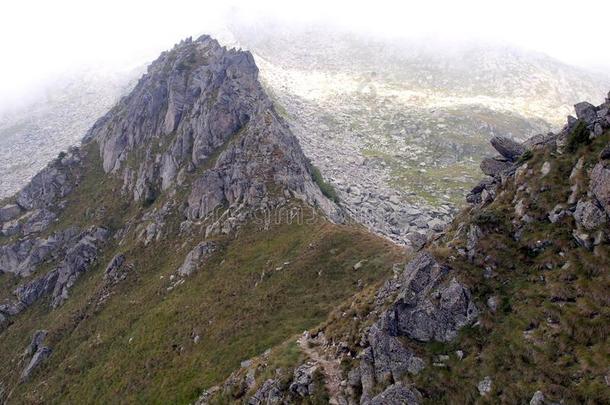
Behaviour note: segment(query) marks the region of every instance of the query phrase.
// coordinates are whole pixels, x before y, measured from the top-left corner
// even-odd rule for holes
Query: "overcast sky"
[[[526,0],[496,1],[490,0],[448,1],[432,0],[419,1],[399,0],[348,1],[312,0],[295,2],[288,0],[213,1],[171,0],[6,0],[0,4],[0,105],[31,91],[56,74],[87,65],[105,66],[111,69],[149,60],[182,38],[196,35],[222,25],[223,20],[237,14],[247,18],[274,17],[284,21],[323,22],[386,36],[405,37],[428,35],[451,39],[460,38],[500,41],[545,53],[571,64],[610,71],[610,54],[607,43],[610,20],[610,0],[590,0],[585,3],[560,0]]]

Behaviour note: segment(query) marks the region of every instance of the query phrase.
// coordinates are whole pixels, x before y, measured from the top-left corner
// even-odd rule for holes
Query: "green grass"
[[[324,195],[332,201],[336,203],[341,202],[336,191],[332,185],[324,180],[322,175],[319,169],[310,162],[309,163],[309,169],[313,180],[318,186]]]

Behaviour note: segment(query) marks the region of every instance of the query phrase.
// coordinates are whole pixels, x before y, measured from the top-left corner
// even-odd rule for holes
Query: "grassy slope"
[[[446,258],[468,283],[479,302],[485,303],[492,294],[498,298],[498,311],[494,314],[487,310],[480,316],[480,326],[465,330],[460,339],[448,347],[432,347],[450,354],[459,348],[468,354],[462,362],[454,358],[447,369],[427,369],[418,382],[426,387],[431,403],[472,400],[479,397],[475,384],[488,374],[494,381],[492,396],[481,401],[488,403],[525,403],[536,390],[542,390],[549,399],[571,403],[604,403],[610,395],[610,390],[604,381],[610,359],[610,305],[607,292],[610,288],[610,250],[607,244],[600,245],[592,252],[578,246],[572,235],[574,220],[570,215],[554,225],[546,217],[556,204],[567,201],[570,191],[568,176],[581,155],[585,157],[585,172],[597,162],[599,153],[610,139],[610,134],[606,134],[589,145],[582,145],[576,151],[557,155],[547,150],[535,152],[533,158],[526,163],[533,173],[526,173],[523,182],[533,191],[529,196],[510,181],[496,200],[481,211],[468,213],[461,219],[479,224],[486,234],[479,243],[479,250],[490,254],[493,260],[485,262],[482,256],[473,265],[462,259],[447,258],[447,250],[437,249],[437,254]],[[513,198],[517,194],[516,202],[523,197],[527,207],[526,211],[535,221],[525,225],[521,239],[516,242],[511,236],[516,230],[513,221],[515,214]],[[545,161],[551,162],[552,172],[543,178],[539,172]],[[483,277],[483,267],[493,266],[494,277]],[[580,198],[586,198],[588,179],[580,188]],[[552,243],[545,249],[536,249],[545,239]],[[456,235],[453,229],[447,239]]]
[[[145,248],[130,238],[127,244],[117,247],[113,241],[108,244],[97,264],[77,282],[69,300],[58,310],[50,311],[46,302],[41,302],[19,316],[11,327],[0,335],[0,366],[0,379],[8,389],[13,387],[24,364],[21,355],[35,329],[48,329],[50,333],[46,342],[54,351],[50,359],[38,370],[27,384],[17,385],[9,398],[12,403],[187,403],[195,399],[202,389],[220,382],[245,359],[252,357],[321,322],[336,305],[356,291],[359,278],[368,286],[388,276],[394,262],[404,261],[403,253],[393,245],[356,227],[335,225],[322,221],[312,224],[280,224],[266,231],[256,229],[253,225],[241,230],[236,238],[221,238],[217,240],[221,248],[206,264],[181,285],[168,292],[170,277],[180,265],[185,255],[201,238],[179,240],[177,234],[178,214],[167,219],[168,236]],[[102,175],[97,153],[90,153],[81,185],[69,198],[69,205],[55,229],[71,224],[101,224],[113,228],[137,214],[139,207],[117,198],[118,184]],[[102,278],[105,265],[116,252],[123,252],[133,267],[126,279],[115,286],[105,285]],[[353,265],[363,259],[367,260],[362,268],[353,271]],[[95,201],[96,210],[86,209]],[[195,345],[193,338],[200,335],[200,341]],[[109,292],[110,296],[104,301],[101,297]]]

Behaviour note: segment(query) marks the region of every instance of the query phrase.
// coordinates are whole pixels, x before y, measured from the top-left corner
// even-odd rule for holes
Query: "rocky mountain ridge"
[[[431,242],[381,287],[355,295],[315,330],[306,332],[298,343],[312,354],[307,362],[291,370],[267,371],[275,355],[269,352],[244,364],[224,384],[204,392],[199,403],[239,402],[253,404],[276,404],[320,401],[337,404],[500,403],[558,404],[565,403],[603,403],[610,390],[606,357],[609,349],[605,337],[609,315],[604,291],[608,288],[610,189],[608,163],[610,156],[610,93],[605,103],[597,107],[585,102],[575,105],[576,117],[570,117],[561,131],[521,143],[499,136],[490,141],[500,156],[483,160],[480,168],[489,177],[474,188],[468,196],[469,205],[439,238]],[[320,384],[326,388],[326,397],[320,395]],[[339,372],[326,365],[335,363]]]
[[[450,225],[428,241],[420,240],[413,247],[423,249],[408,261],[405,249],[375,236],[349,220],[314,166],[307,160],[289,126],[258,82],[258,70],[251,53],[226,49],[206,35],[196,40],[185,40],[153,62],[132,92],[93,125],[81,146],[60,154],[18,193],[0,205],[0,365],[0,398],[6,403],[91,402],[264,403],[523,403],[601,403],[608,396],[607,337],[608,242],[610,99],[598,107],[582,102],[561,132],[535,137],[522,144],[504,136],[491,139],[500,156],[484,160],[480,169],[489,177],[469,192],[469,204]],[[413,220],[434,228],[429,217],[412,211]]]

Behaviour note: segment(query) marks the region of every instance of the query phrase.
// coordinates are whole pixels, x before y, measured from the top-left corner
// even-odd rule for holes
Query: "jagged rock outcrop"
[[[39,237],[35,238],[23,239],[11,244],[0,246],[0,271],[15,274],[24,277],[28,276],[33,273],[37,266],[44,261],[54,257],[58,257],[69,243],[78,235],[78,229],[71,227],[61,231],[57,232],[46,238]]]
[[[523,153],[525,153],[526,149],[523,145],[509,138],[497,136],[492,138],[490,142],[493,147],[506,159],[512,162],[516,161]]]
[[[437,262],[435,258],[428,252],[422,252],[409,263],[402,275],[401,284],[397,300],[389,311],[382,315],[382,329],[395,336],[405,336],[420,341],[429,341],[434,340],[443,342],[451,340],[456,336],[458,330],[474,321],[477,317],[478,311],[470,296],[469,290],[462,284],[454,278],[450,278],[449,282],[444,285],[445,277],[450,275],[450,268]]]
[[[449,279],[451,270],[448,266],[442,265],[428,251],[422,251],[408,264],[398,279],[389,280],[378,294],[381,303],[393,295],[398,295],[390,307],[379,315],[379,320],[371,326],[366,335],[368,346],[359,356],[360,364],[357,373],[352,375],[352,379],[358,381],[350,384],[360,386],[362,390],[361,403],[383,403],[384,398],[392,398],[395,389],[402,393],[403,388],[395,387],[384,396],[373,398],[373,391],[376,386],[401,382],[406,374],[417,375],[426,365],[425,361],[416,355],[399,337],[404,337],[423,342],[433,341],[446,342],[454,339],[461,328],[474,322],[478,315],[478,310],[471,297],[468,289],[454,278]]]
[[[481,164],[481,169],[484,174],[491,177],[483,180],[471,190],[466,199],[470,204],[487,204],[494,200],[496,187],[503,182],[501,178],[511,176],[517,170],[523,162],[519,162],[519,158],[524,156],[529,149],[539,149],[552,144],[561,154],[570,142],[586,141],[600,136],[605,130],[610,129],[610,107],[607,102],[597,107],[587,102],[575,104],[576,118],[570,116],[567,123],[559,134],[551,133],[544,135],[537,135],[522,144],[504,137],[494,137],[491,141],[492,145],[503,157],[485,158]],[[610,213],[610,171],[603,150],[600,156],[600,162],[595,165],[590,176],[591,180],[590,189],[606,212]],[[548,162],[541,169],[542,176],[546,175],[551,168]],[[579,125],[583,125],[583,129],[579,129]],[[577,201],[569,201],[571,205]],[[578,137],[583,139],[574,139]]]
[[[78,148],[72,148],[60,159],[55,160],[33,177],[31,181],[17,194],[17,204],[25,210],[30,210],[38,208],[45,208],[52,205],[60,199],[68,195],[74,189],[74,183],[72,177],[72,171],[81,161],[82,157]]]
[[[52,349],[43,345],[45,339],[47,335],[47,331],[43,330],[39,330],[34,333],[30,344],[24,353],[25,357],[30,359],[28,363],[22,372],[20,378],[20,382],[23,383],[27,381],[36,368],[38,368],[52,353]]]
[[[390,335],[387,331],[380,329],[378,325],[373,325],[368,334],[368,341],[370,345],[368,352],[362,355],[363,362],[368,364],[361,365],[360,372],[361,377],[365,380],[370,380],[380,382],[400,381],[407,374],[417,374],[424,368],[425,364],[423,360],[417,356],[409,349],[395,336]],[[370,370],[374,370],[374,375],[368,375]]]
[[[110,173],[122,173],[125,191],[132,193],[134,200],[153,201],[158,195],[176,184],[177,178],[196,171],[206,163],[211,167],[195,179],[184,212],[189,220],[201,220],[217,208],[242,204],[253,206],[263,204],[276,192],[269,189],[270,184],[278,187],[280,196],[292,196],[319,207],[334,219],[340,219],[339,211],[321,192],[312,179],[307,161],[286,123],[279,116],[258,81],[258,71],[251,53],[225,49],[207,35],[195,40],[184,41],[152,63],[132,93],[110,112],[96,123],[85,139],[99,143],[104,170]]]
[[[265,381],[261,387],[248,401],[248,405],[268,405],[281,404],[283,401],[284,395],[282,390],[278,381],[271,379]]]
[[[96,260],[99,249],[109,235],[109,231],[103,228],[93,227],[73,238],[71,244],[66,250],[62,260],[57,267],[45,274],[25,283],[16,288],[14,293],[18,301],[12,303],[4,309],[0,308],[0,311],[13,316],[18,314],[44,296],[51,294],[51,307],[59,307],[68,297],[69,291],[80,276],[89,269],[92,263]]]
[[[57,272],[57,279],[53,291],[52,307],[56,307],[62,304],[68,297],[69,291],[80,276],[87,271],[90,265],[96,260],[98,251],[101,244],[109,237],[109,231],[103,228],[94,227],[84,233],[77,243],[67,251],[64,259],[58,268],[53,271]]]
[[[178,273],[182,276],[189,276],[198,268],[200,264],[208,258],[210,254],[214,252],[216,248],[216,244],[209,242],[201,242],[187,254],[183,263],[179,269],[178,268]]]
[[[104,271],[104,280],[112,280],[113,282],[117,282],[125,277],[125,274],[121,271],[126,259],[124,254],[116,254],[111,260]]]
[[[295,369],[294,374],[293,380],[289,387],[289,391],[295,395],[301,397],[307,397],[313,395],[316,388],[315,386],[314,375],[317,369],[316,365],[308,364],[304,364]]]

